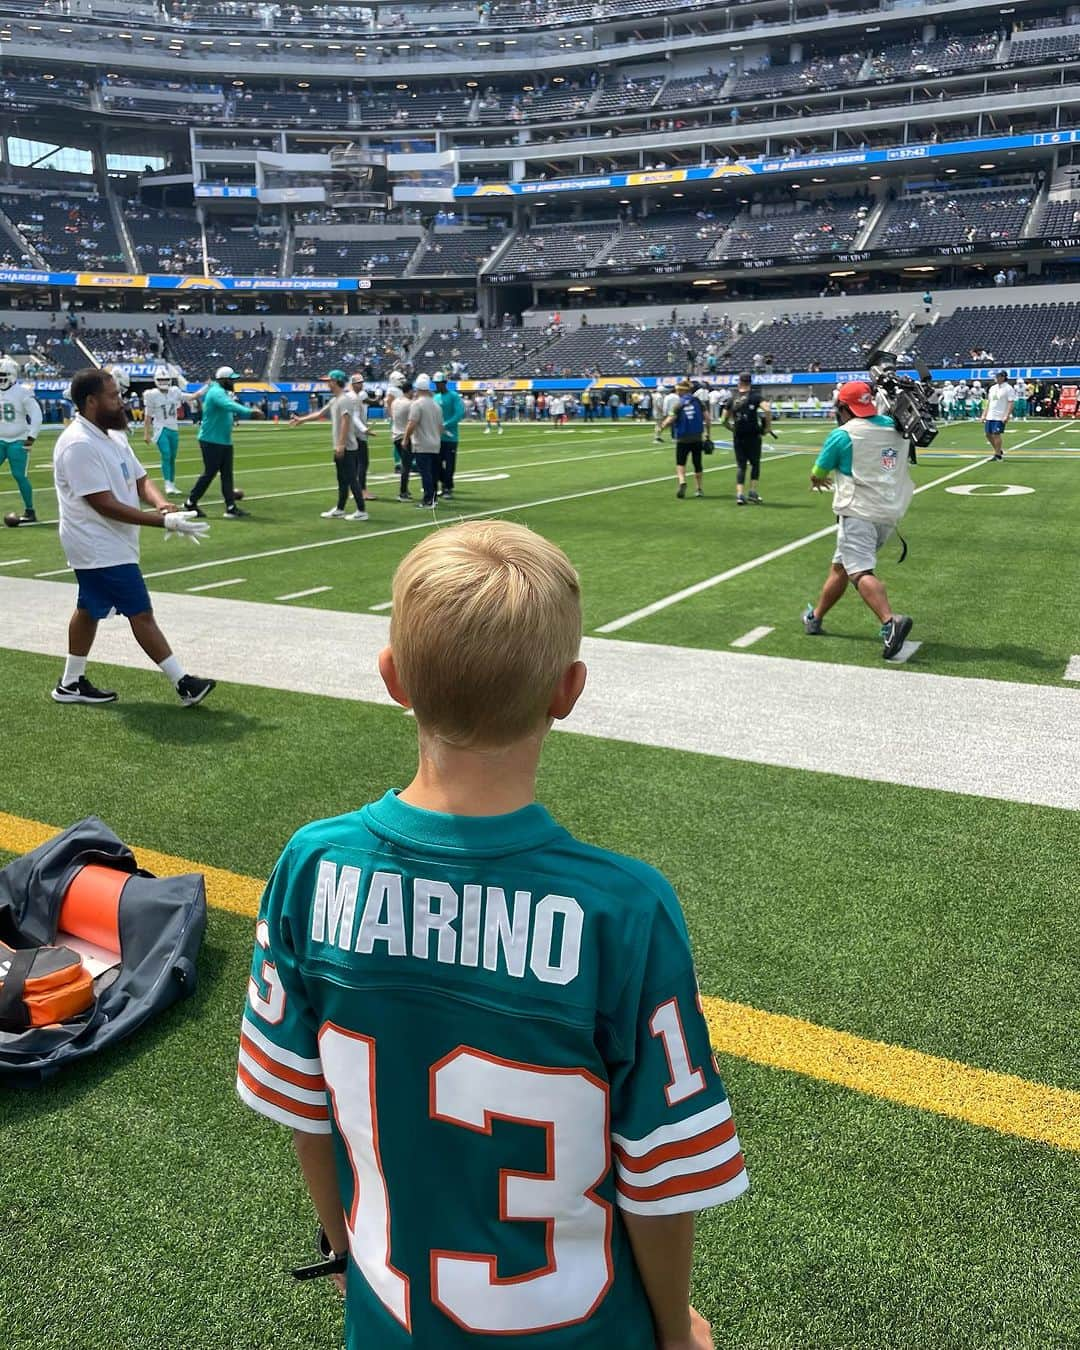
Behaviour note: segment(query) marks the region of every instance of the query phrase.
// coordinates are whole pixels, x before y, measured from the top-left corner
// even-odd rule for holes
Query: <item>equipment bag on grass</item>
[[[159,879],[138,868],[132,851],[100,820],[90,816],[0,870],[0,1081],[30,1086],[40,1083],[63,1067],[131,1034],[153,1016],[195,990],[197,956],[206,925],[205,887],[201,874]]]

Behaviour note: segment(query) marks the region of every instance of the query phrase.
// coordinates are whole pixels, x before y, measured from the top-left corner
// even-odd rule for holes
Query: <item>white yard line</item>
[[[838,526],[833,524],[689,586],[598,627],[595,632],[603,634],[615,632],[716,586],[835,533]],[[922,485],[915,489],[915,496],[993,461],[991,456],[984,456],[978,460]],[[1021,444],[1028,444],[1054,432],[1055,427],[1030,438]]]
[[[369,607],[371,611],[377,612],[390,610],[392,607],[392,601],[383,601]]]
[[[13,559],[7,559],[0,561],[0,567],[13,566],[23,564],[31,560],[27,558],[17,558]]]
[[[736,648],[747,648],[774,631],[774,627],[769,626],[756,627],[740,637],[731,642],[730,646]]]
[[[325,593],[333,589],[330,585],[322,585],[290,593],[288,593],[275,597],[279,601],[288,601],[303,598],[317,594]]]
[[[233,578],[186,588],[192,593],[201,592],[226,587],[233,586],[237,584],[244,584],[246,579],[242,578]]]
[[[661,476],[625,483],[617,483],[569,494],[523,502],[515,502],[477,512],[439,516],[436,512],[424,514],[424,518],[412,524],[355,534],[339,535],[328,539],[219,559],[144,574],[147,579],[182,574],[213,567],[232,566],[240,563],[354,543],[431,528],[444,524],[496,516],[509,516],[513,513],[671,481],[672,475],[668,473]],[[41,577],[65,576],[69,569],[58,569],[37,575]],[[736,467],[731,463],[712,467],[705,472],[727,471]],[[789,457],[786,453],[767,457],[774,461]]]

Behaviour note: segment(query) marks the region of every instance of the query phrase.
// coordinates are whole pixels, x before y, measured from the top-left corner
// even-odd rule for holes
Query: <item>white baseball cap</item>
[[[217,369],[214,376],[215,380],[228,379],[234,379],[238,378],[237,372],[235,372],[231,366],[226,365]]]
[[[418,374],[413,381],[413,386],[414,390],[423,391],[431,391],[431,380],[427,374]]]
[[[401,371],[397,370],[391,372],[388,378],[389,385],[400,385],[404,382],[405,376]]]
[[[436,371],[433,377],[435,383],[446,382],[447,377],[444,371]]]

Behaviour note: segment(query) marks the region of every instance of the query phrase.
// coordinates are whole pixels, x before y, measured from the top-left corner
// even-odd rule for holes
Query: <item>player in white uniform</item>
[[[147,445],[156,444],[160,455],[164,490],[167,495],[176,495],[180,491],[174,482],[179,439],[178,412],[182,402],[194,403],[195,398],[182,392],[174,383],[172,373],[165,367],[158,367],[154,374],[154,387],[147,391],[144,398],[144,440]]]
[[[23,502],[23,512],[19,520],[19,524],[31,524],[37,521],[28,473],[29,451],[42,425],[42,414],[40,406],[28,388],[18,382],[19,369],[17,363],[9,356],[0,360],[0,464],[7,461]]]

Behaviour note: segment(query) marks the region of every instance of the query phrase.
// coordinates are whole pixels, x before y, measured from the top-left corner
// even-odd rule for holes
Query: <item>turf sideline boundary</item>
[[[970,1125],[1080,1153],[1080,1093],[878,1041],[712,996],[701,996],[714,1050],[720,1053],[833,1084],[906,1107],[932,1112]],[[254,920],[265,881],[168,854],[136,847],[138,865],[157,875],[173,876],[200,872],[204,876],[209,905]],[[0,847],[20,855],[57,835],[57,827],[0,812]]]

